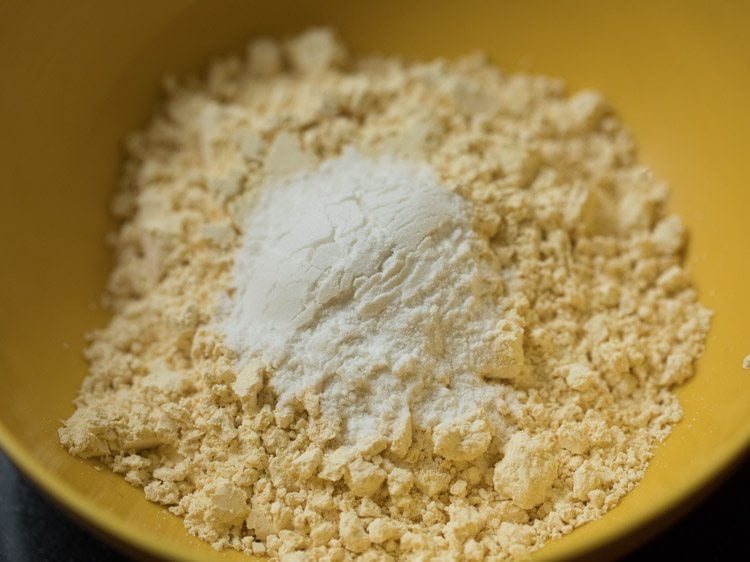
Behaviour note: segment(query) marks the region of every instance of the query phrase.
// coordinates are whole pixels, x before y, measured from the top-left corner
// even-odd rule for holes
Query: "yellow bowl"
[[[320,23],[334,24],[357,51],[377,50],[423,57],[453,56],[478,47],[485,50],[503,67],[563,76],[573,88],[598,87],[611,99],[639,141],[642,160],[673,185],[673,208],[683,216],[692,234],[689,262],[705,303],[716,311],[715,322],[695,379],[679,391],[686,417],[660,448],[642,484],[608,515],[545,547],[537,559],[556,559],[590,553],[656,521],[711,480],[744,451],[750,440],[750,372],[741,371],[742,357],[750,352],[750,231],[750,169],[747,152],[750,145],[749,3],[659,2],[463,2],[412,1],[331,2],[266,0],[213,3],[169,0],[122,2],[89,0],[63,3],[16,0],[0,3],[0,263],[0,443],[14,461],[56,500],[95,526],[140,550],[174,559],[248,560],[237,553],[219,554],[184,531],[180,520],[144,499],[142,492],[93,464],[69,456],[57,443],[59,420],[72,414],[71,402],[87,369],[81,357],[83,333],[106,322],[107,315],[96,306],[111,262],[102,240],[110,225],[105,205],[117,181],[120,141],[126,132],[144,124],[157,99],[159,78],[164,72],[197,70],[214,55],[238,49],[256,32],[289,33]]]

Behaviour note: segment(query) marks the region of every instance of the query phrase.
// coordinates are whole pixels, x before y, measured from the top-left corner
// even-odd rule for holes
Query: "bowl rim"
[[[146,553],[165,559],[179,559],[191,562],[199,562],[204,559],[170,542],[159,541],[156,536],[139,532],[122,521],[114,514],[103,509],[52,471],[44,467],[34,456],[13,434],[0,419],[0,446],[15,465],[39,488],[64,509],[81,518],[92,526],[128,546],[132,546]],[[684,486],[670,490],[659,500],[650,505],[642,517],[606,527],[583,547],[574,544],[564,547],[555,554],[555,559],[569,560],[586,556],[626,538],[634,536],[639,530],[683,505],[689,504],[702,490],[729,472],[734,464],[750,451],[750,417],[737,427],[739,428],[732,437],[722,442],[703,469],[692,474]],[[542,550],[532,553],[532,559],[539,561],[549,559]],[[84,464],[93,469],[93,465],[82,459]]]

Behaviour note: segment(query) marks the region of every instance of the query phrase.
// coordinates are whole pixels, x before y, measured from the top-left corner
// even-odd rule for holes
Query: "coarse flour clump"
[[[100,460],[183,519],[188,530],[216,546],[288,560],[482,559],[520,557],[612,508],[641,479],[654,448],[682,416],[673,388],[691,377],[711,322],[682,266],[686,233],[679,218],[666,212],[667,188],[636,160],[632,139],[599,94],[587,90],[568,97],[560,80],[537,76],[504,74],[477,55],[453,61],[407,62],[399,58],[351,57],[329,31],[316,29],[283,42],[263,38],[250,44],[246,57],[217,60],[204,80],[166,81],[168,101],[148,129],[129,138],[124,184],[112,207],[122,223],[113,239],[117,261],[108,286],[111,324],[91,335],[86,353],[91,368],[59,439],[72,454]]]

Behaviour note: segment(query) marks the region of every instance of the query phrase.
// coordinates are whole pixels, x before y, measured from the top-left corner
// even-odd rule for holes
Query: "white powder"
[[[522,356],[501,356],[503,338],[498,338],[502,281],[486,245],[472,230],[470,207],[458,196],[443,188],[431,168],[392,158],[371,160],[350,149],[340,157],[323,163],[319,170],[267,187],[245,226],[244,241],[234,272],[236,291],[223,327],[230,345],[241,352],[244,358],[257,357],[270,368],[269,384],[284,404],[301,400],[306,391],[321,393],[324,414],[340,419],[346,442],[379,435],[401,435],[411,423],[428,428],[442,420],[470,416],[484,405],[491,411],[504,387],[482,377],[513,377],[519,374]]]

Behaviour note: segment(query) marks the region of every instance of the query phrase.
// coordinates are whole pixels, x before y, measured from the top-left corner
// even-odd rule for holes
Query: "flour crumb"
[[[515,504],[524,509],[531,509],[540,504],[548,498],[555,480],[558,474],[558,462],[555,456],[555,450],[551,435],[544,433],[532,436],[522,432],[517,432],[511,438],[505,448],[502,460],[496,464],[494,471],[493,482],[496,492],[511,499]]]

